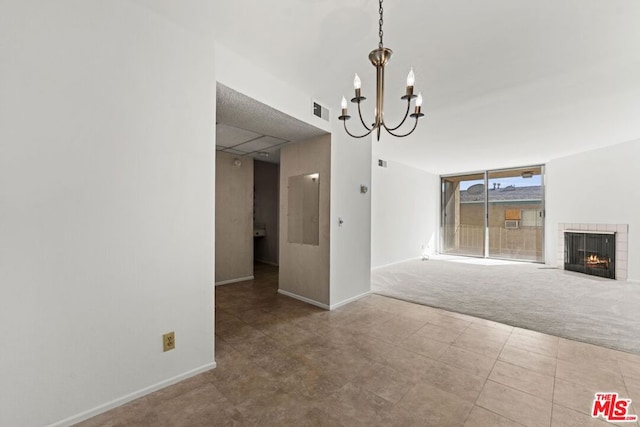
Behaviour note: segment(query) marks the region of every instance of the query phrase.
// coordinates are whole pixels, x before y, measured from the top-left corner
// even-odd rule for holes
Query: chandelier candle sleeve
[[[347,114],[346,100],[343,96],[341,105],[342,109],[342,114],[338,119],[343,121],[346,133],[352,137],[357,138],[363,138],[375,131],[377,140],[379,140],[382,129],[386,130],[390,135],[397,137],[404,137],[409,135],[414,132],[417,127],[419,118],[425,115],[421,113],[422,99],[421,94],[414,96],[415,75],[412,67],[407,76],[406,94],[399,98],[407,101],[406,111],[403,118],[398,125],[394,127],[390,127],[385,123],[383,107],[384,107],[384,76],[385,67],[389,61],[392,55],[392,50],[384,47],[383,42],[383,13],[382,0],[379,0],[379,43],[378,48],[370,52],[369,59],[372,64],[376,69],[376,99],[374,111],[374,122],[370,127],[363,117],[361,109],[361,102],[367,99],[361,94],[361,80],[356,73],[354,77],[354,83],[355,97],[350,101],[357,104],[358,115],[361,124],[365,130],[365,134],[355,135],[350,132],[347,127],[346,121],[352,117]],[[408,117],[415,118],[413,126],[409,131],[403,134],[395,133],[406,121]],[[414,113],[410,114],[411,100],[415,99]]]
[[[350,116],[348,114],[347,106],[347,102],[344,96],[343,95],[341,102],[342,114],[337,118],[340,120],[346,121],[346,120],[350,119]]]
[[[415,114],[420,114],[420,112],[423,100],[421,93],[419,92],[415,102]]]

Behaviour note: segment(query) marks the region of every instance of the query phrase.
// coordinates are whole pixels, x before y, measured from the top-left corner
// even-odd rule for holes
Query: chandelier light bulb
[[[341,102],[341,107],[342,109],[346,109],[347,107],[347,101],[343,95]]]
[[[415,77],[414,72],[412,67],[411,67],[407,77],[407,86],[409,87],[413,87],[415,83]]]
[[[415,104],[416,107],[421,107],[422,105],[423,99],[421,94],[420,91],[416,99]]]
[[[354,89],[358,90],[359,89],[361,88],[361,81],[359,77],[356,72],[354,79]]]

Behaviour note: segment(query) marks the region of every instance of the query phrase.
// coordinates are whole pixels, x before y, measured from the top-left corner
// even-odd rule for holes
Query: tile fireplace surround
[[[628,224],[590,224],[568,223],[558,223],[558,245],[557,258],[558,266],[564,266],[564,231],[615,232],[616,240],[615,270],[616,280],[626,281],[628,277]]]

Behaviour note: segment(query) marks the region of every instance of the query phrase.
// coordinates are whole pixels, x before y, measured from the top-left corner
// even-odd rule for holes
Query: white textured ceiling
[[[240,156],[248,156],[260,160],[270,162],[279,162],[279,153],[282,146],[288,143],[301,141],[325,134],[326,132],[283,113],[256,100],[240,93],[221,84],[217,84],[216,97],[216,149]]]
[[[404,139],[385,138],[374,146],[375,155],[443,174],[487,168],[542,163],[556,157],[640,138],[640,0],[385,0],[384,41],[395,53],[387,68],[385,115],[391,123],[402,114],[400,99],[407,70],[412,65],[416,73],[416,86],[425,96],[423,111],[427,114],[414,136]],[[337,111],[341,95],[351,97],[353,72],[359,72],[368,101],[364,105],[367,119],[372,116],[375,73],[366,56],[377,46],[377,0],[280,0],[270,3],[259,0],[133,0],[211,41],[220,42],[293,85],[310,92],[313,97]]]

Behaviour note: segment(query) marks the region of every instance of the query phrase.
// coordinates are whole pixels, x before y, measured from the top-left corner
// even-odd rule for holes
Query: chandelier
[[[378,142],[382,128],[394,137],[405,137],[411,134],[416,129],[419,118],[425,115],[421,112],[422,98],[422,94],[414,95],[414,88],[415,76],[412,68],[410,69],[407,79],[406,94],[400,98],[407,101],[407,108],[403,119],[396,127],[388,127],[384,120],[383,102],[384,100],[384,69],[392,54],[392,50],[383,46],[383,0],[379,0],[379,43],[378,48],[370,52],[369,59],[376,68],[376,96],[375,121],[369,128],[362,117],[360,103],[366,99],[361,93],[361,80],[356,73],[354,80],[355,97],[350,101],[357,104],[359,118],[367,133],[360,135],[353,134],[347,129],[346,122],[352,117],[348,114],[346,98],[342,97],[341,105],[342,109],[342,114],[338,118],[343,121],[346,133],[352,137],[357,138],[362,138],[368,136],[375,130]],[[405,122],[408,117],[416,118],[413,127],[408,133],[402,134],[395,133]],[[413,113],[409,115],[411,102],[415,97],[415,107]]]

